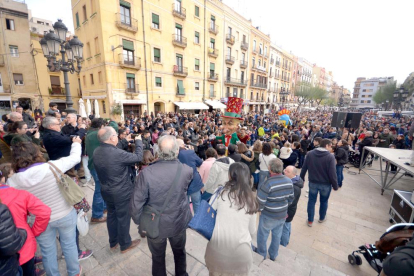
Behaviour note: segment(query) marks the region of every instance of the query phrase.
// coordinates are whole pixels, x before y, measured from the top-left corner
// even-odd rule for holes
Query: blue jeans
[[[188,196],[190,200],[191,197],[191,201],[193,205],[194,215],[196,214],[198,209],[201,202],[201,192],[200,191],[196,192]]]
[[[302,168],[305,158],[305,155],[303,154],[299,154],[299,159],[298,168]]]
[[[271,244],[268,250],[269,254],[271,260],[275,260],[278,255],[279,246],[281,239],[283,228],[284,222],[285,224],[285,219],[274,219],[265,215],[261,214],[260,216],[258,229],[257,236],[257,253],[261,255],[266,259],[267,253],[267,242],[270,231],[272,232]]]
[[[257,189],[259,181],[259,173],[253,173],[251,174],[253,177],[253,183],[255,188]]]
[[[102,218],[104,210],[107,209],[106,205],[102,197],[101,192],[101,185],[97,174],[95,169],[91,169],[90,172],[94,180],[95,184],[95,189],[93,197],[92,210],[92,218]]]
[[[78,258],[78,252],[76,244],[76,235],[77,215],[74,208],[68,215],[58,220],[49,223],[46,230],[40,235],[36,239],[40,247],[43,258],[43,265],[47,275],[60,275],[58,265],[57,258],[56,235],[57,231],[59,234],[60,242],[63,254],[65,258],[68,275],[73,276],[80,273],[80,268]]]
[[[291,222],[285,222],[283,228],[280,244],[281,245],[286,247],[289,243],[291,231]]]
[[[320,194],[320,199],[319,218],[320,220],[324,220],[326,216],[326,214],[328,207],[328,200],[332,189],[331,185],[321,184],[317,184],[309,182],[309,197],[307,209],[308,215],[308,221],[312,222],[314,221],[315,207],[316,202],[318,193]]]
[[[342,183],[344,178],[343,173],[344,166],[342,165],[336,165],[336,172],[338,184],[339,187],[342,187]]]
[[[258,190],[259,190],[261,186],[267,179],[270,175],[269,171],[264,171],[260,170],[259,175],[259,179]]]

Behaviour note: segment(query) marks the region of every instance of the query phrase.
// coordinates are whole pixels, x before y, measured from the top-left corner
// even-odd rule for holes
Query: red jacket
[[[19,252],[20,256],[19,263],[22,265],[34,257],[36,250],[36,237],[46,230],[50,219],[51,209],[36,197],[27,191],[15,189],[2,184],[0,184],[0,197],[3,204],[7,205],[13,217],[16,227],[19,228],[25,229],[27,233],[27,238],[25,243]],[[35,221],[31,229],[27,222],[27,217],[29,213],[35,216]]]

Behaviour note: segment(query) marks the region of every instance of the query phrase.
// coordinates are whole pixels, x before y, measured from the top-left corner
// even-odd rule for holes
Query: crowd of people
[[[83,270],[79,262],[91,256],[93,252],[79,248],[79,233],[76,226],[78,211],[91,212],[91,223],[107,223],[109,250],[125,253],[139,245],[140,239],[132,240],[129,232],[131,219],[139,226],[146,205],[159,210],[164,209],[159,224],[158,238],[147,237],[146,231],[140,227],[141,238],[147,238],[152,258],[152,275],[166,275],[165,252],[168,238],[174,255],[176,275],[186,275],[186,230],[191,219],[199,211],[201,200],[209,201],[222,187],[212,207],[217,211],[216,226],[205,252],[206,265],[212,275],[248,275],[253,262],[252,250],[273,261],[277,258],[280,245],[288,246],[293,220],[304,184],[308,180],[306,192],[308,218],[306,222],[309,227],[313,225],[318,194],[320,198],[319,223],[326,222],[330,193],[344,186],[344,169],[351,152],[360,153],[365,146],[402,149],[412,149],[413,129],[411,119],[395,113],[393,117],[380,117],[370,112],[364,113],[358,129],[346,128],[337,129],[331,125],[333,111],[325,109],[314,111],[292,110],[288,124],[280,120],[277,113],[250,112],[241,114],[238,126],[225,121],[221,111],[193,113],[144,113],[138,117],[133,114],[121,122],[60,112],[52,102],[47,112],[35,109],[35,119],[18,105],[16,111],[4,116],[0,129],[0,147],[1,153],[0,178],[0,275],[59,275],[56,247],[57,233],[69,276],[80,275]],[[69,205],[62,195],[55,169],[64,173],[81,186],[94,186],[92,206],[85,198],[74,206]],[[253,246],[252,236],[257,232],[257,246]],[[38,245],[43,256],[34,256]],[[394,174],[397,168],[392,165],[388,168]],[[271,232],[271,244],[266,245]],[[174,178],[178,185],[172,186]],[[168,208],[163,207],[168,200]]]

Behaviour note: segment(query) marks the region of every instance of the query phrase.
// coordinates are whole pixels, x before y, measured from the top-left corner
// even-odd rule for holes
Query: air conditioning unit
[[[32,27],[32,31],[35,32],[37,32],[37,28],[36,27]]]

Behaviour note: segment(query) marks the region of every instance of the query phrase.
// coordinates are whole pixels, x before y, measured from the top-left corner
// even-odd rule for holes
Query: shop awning
[[[0,101],[10,101],[11,100],[11,96],[0,96]]]
[[[179,107],[179,109],[184,110],[200,110],[209,109],[209,108],[206,104],[199,102],[174,102],[175,105]]]
[[[219,109],[226,108],[226,105],[225,105],[220,102],[216,100],[205,100],[205,103],[215,109]]]

